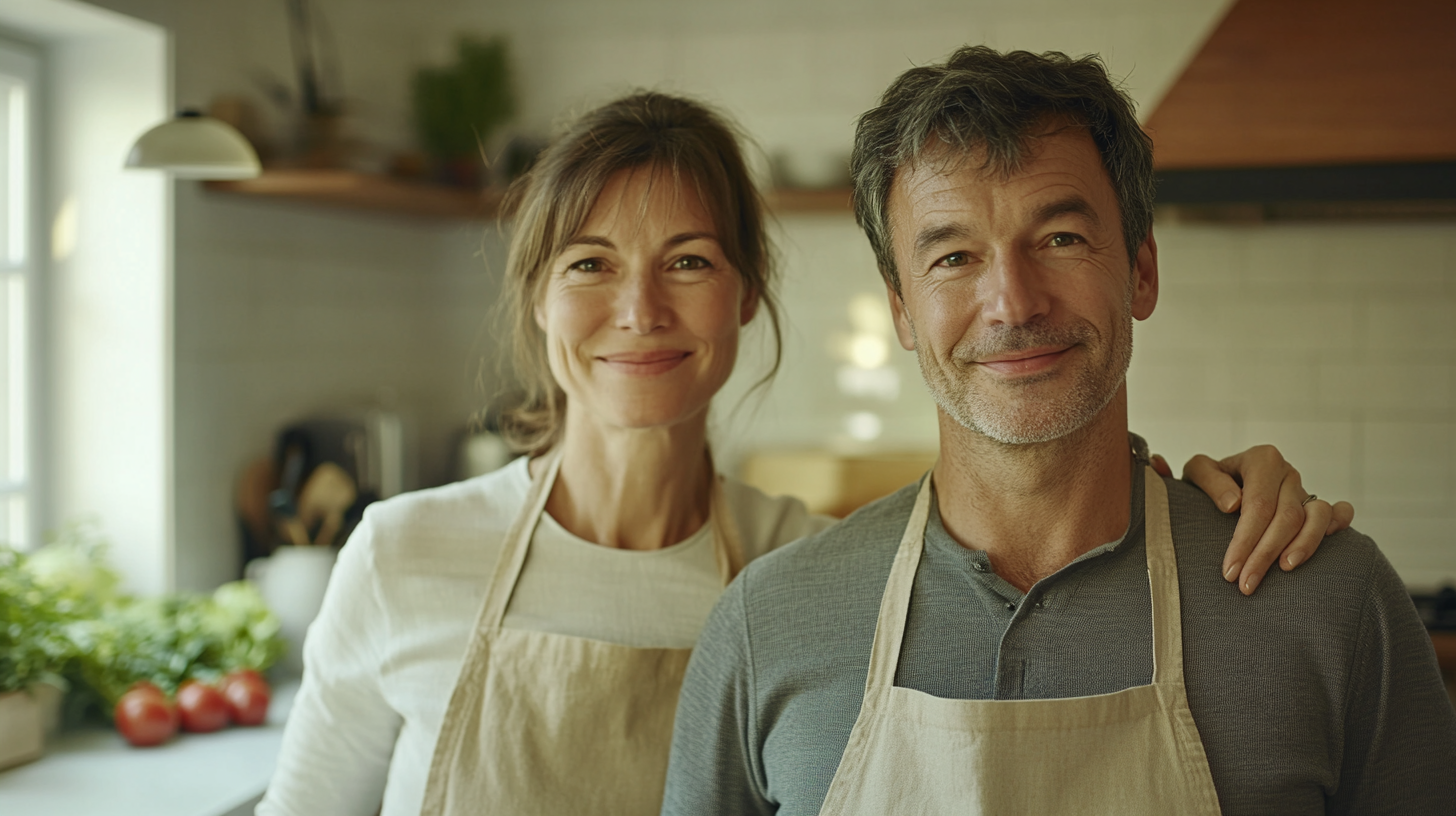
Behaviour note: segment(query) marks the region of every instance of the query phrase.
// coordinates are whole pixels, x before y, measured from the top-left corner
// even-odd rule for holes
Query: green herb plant
[[[514,116],[516,104],[512,88],[506,41],[500,37],[484,40],[462,36],[457,43],[456,63],[448,67],[419,69],[413,79],[413,106],[416,127],[423,146],[433,157],[444,162],[479,161],[482,146],[496,129]]]
[[[175,593],[153,598],[139,598],[118,593],[119,575],[105,563],[105,543],[89,525],[72,525],[41,549],[30,555],[0,544],[0,692],[24,689],[43,681],[65,686],[65,680],[77,681],[100,697],[106,711],[136,682],[147,679],[171,694],[186,679],[213,681],[235,669],[267,670],[285,650],[278,619],[267,607],[255,586],[245,580],[225,584],[210,595]]]

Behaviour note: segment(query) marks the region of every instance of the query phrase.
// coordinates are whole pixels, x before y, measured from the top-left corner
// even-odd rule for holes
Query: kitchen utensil
[[[278,487],[278,473],[271,459],[265,458],[251,463],[245,467],[239,475],[236,485],[235,508],[245,533],[245,544],[248,558],[267,555],[273,550],[273,527],[269,506],[269,494]]]
[[[345,514],[357,499],[358,491],[354,481],[342,467],[331,462],[322,462],[316,467],[303,486],[298,496],[298,519],[304,527],[311,528],[317,523],[318,528],[313,540],[314,545],[326,546],[332,543],[342,525]]]

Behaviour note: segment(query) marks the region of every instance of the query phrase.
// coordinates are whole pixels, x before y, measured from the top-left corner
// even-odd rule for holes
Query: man
[[[940,459],[928,479],[865,508],[837,526],[753,562],[721,598],[699,641],[681,694],[664,814],[1213,813],[1456,813],[1456,717],[1441,685],[1431,647],[1397,576],[1368,538],[1348,530],[1330,545],[1341,557],[1312,560],[1297,579],[1275,572],[1252,598],[1217,577],[1235,523],[1197,490],[1149,471],[1142,441],[1128,434],[1125,377],[1131,355],[1132,320],[1151,316],[1158,296],[1157,248],[1151,232],[1151,144],[1098,61],[975,48],[958,50],[945,64],[906,71],[859,123],[853,160],[856,214],[878,257],[902,346],[914,350],[940,412]]]

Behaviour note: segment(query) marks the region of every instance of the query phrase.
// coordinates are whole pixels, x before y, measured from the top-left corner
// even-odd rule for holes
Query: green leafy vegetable
[[[36,553],[26,554],[0,545],[0,692],[26,688],[42,680],[60,684],[62,676],[80,680],[104,700],[106,710],[137,681],[149,680],[171,694],[186,679],[213,681],[236,669],[267,670],[285,649],[277,620],[253,585],[242,581],[223,585],[210,595],[178,593],[155,598],[137,598],[116,593],[119,576],[105,564],[106,543],[87,526],[74,524]]]

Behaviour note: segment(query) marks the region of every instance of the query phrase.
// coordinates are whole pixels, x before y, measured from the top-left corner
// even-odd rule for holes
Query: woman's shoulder
[[[372,504],[366,509],[360,531],[376,559],[406,558],[413,561],[434,556],[444,557],[447,561],[463,547],[474,549],[483,541],[501,538],[513,520],[529,487],[526,459],[522,457],[493,472],[450,484],[403,493]]]
[[[817,533],[835,523],[836,519],[811,513],[800,499],[789,496],[770,496],[752,486],[732,478],[724,477],[724,498],[731,509],[746,551],[745,557],[750,560],[797,539]]]

